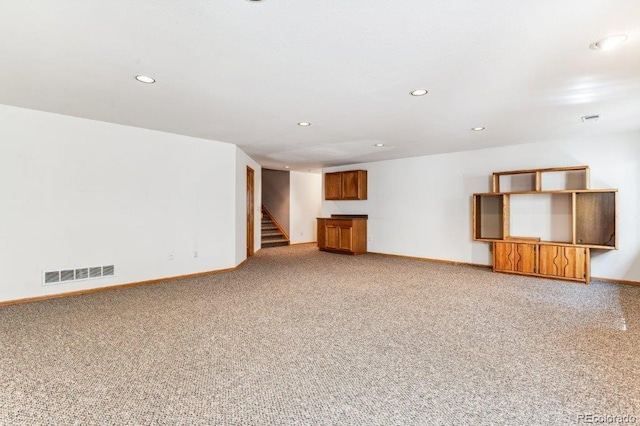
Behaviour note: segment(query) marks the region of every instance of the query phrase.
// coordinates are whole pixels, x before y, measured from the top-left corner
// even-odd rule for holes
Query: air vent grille
[[[49,284],[56,283],[60,281],[60,272],[58,271],[55,271],[51,272],[47,272],[45,273],[44,282],[45,284]]]
[[[53,271],[45,271],[43,274],[43,285],[51,285],[74,281],[102,278],[102,277],[115,276],[115,265],[107,265],[105,266],[82,267],[70,269],[72,268]]]

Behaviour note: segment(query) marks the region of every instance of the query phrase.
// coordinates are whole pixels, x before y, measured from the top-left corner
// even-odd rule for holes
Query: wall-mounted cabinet
[[[326,200],[367,200],[367,170],[354,170],[352,171],[347,171],[330,173],[326,173],[324,183]]]
[[[617,189],[589,189],[589,166],[525,170],[492,173],[492,192],[474,194],[472,202],[473,214],[473,240],[493,243],[494,271],[534,275],[589,282],[590,249],[612,250],[617,248]]]

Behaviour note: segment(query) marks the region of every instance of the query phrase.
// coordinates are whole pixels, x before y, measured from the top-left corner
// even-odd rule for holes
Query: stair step
[[[277,240],[273,240],[263,241],[261,245],[262,248],[266,248],[280,246],[284,246],[289,245],[289,240],[283,239],[279,239]]]
[[[265,241],[271,241],[275,240],[286,239],[282,234],[273,234],[275,235],[262,236],[262,240]]]
[[[271,232],[263,232],[261,233],[262,237],[280,236],[284,235],[280,232],[273,231]]]

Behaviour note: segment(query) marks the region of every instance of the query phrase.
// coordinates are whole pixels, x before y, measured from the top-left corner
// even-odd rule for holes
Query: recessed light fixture
[[[485,127],[481,127],[482,126],[478,127],[474,127],[470,130],[475,131],[481,131],[485,130]]]
[[[418,89],[411,92],[409,93],[413,96],[423,96],[427,94],[429,92],[425,89]]]
[[[302,127],[306,127],[311,125],[311,123],[307,122],[301,122],[297,123],[297,124]]]
[[[377,143],[373,145],[376,147],[383,147],[384,145],[384,143]]]
[[[246,1],[253,2],[261,2],[264,0],[248,0]]]
[[[609,50],[614,48],[618,46],[625,41],[628,37],[624,34],[617,34],[615,35],[607,36],[591,44],[589,48],[596,50]]]
[[[290,166],[286,165],[283,167],[286,169],[290,169]],[[254,0],[249,0],[252,1],[256,1]]]
[[[138,75],[134,78],[138,81],[143,83],[150,84],[155,83],[156,80],[153,78],[148,76],[142,75]]]

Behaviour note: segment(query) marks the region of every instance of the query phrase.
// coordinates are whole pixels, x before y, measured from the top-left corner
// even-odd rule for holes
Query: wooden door
[[[518,243],[494,242],[494,271],[518,272],[530,274],[536,273],[537,258],[536,253],[536,244]]]
[[[342,199],[359,199],[359,179],[358,171],[349,171],[345,172],[342,172]]]
[[[325,248],[338,249],[339,247],[340,233],[340,229],[338,225],[332,224],[327,224],[325,227]]]
[[[588,249],[581,247],[560,246],[540,245],[540,258],[539,273],[545,275],[588,281]]]
[[[495,242],[493,249],[493,267],[494,271],[515,271],[514,258],[514,244],[512,243]]]
[[[351,224],[339,226],[339,248],[342,250],[353,251],[353,229]]]
[[[561,277],[563,269],[562,263],[563,255],[563,251],[561,246],[541,245],[539,251],[539,273],[545,275],[556,276]]]
[[[588,249],[581,247],[563,247],[564,257],[564,263],[563,276],[567,278],[573,278],[582,280],[587,278],[587,256],[586,252]]]
[[[247,257],[254,255],[254,181],[254,170],[247,166],[246,193],[246,231],[247,241],[246,239]]]
[[[325,173],[325,200],[337,200],[341,199],[341,172],[335,173]]]
[[[536,259],[536,245],[532,244],[520,243],[515,243],[514,246],[514,270],[518,272],[525,273],[536,273]]]

